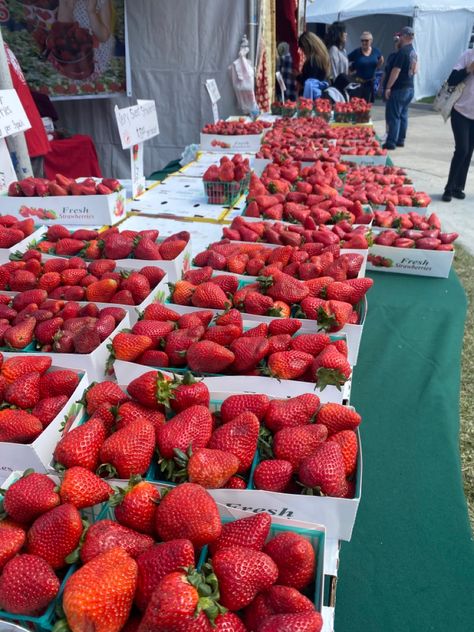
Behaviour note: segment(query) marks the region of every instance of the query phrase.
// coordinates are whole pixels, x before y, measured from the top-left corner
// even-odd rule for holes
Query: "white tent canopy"
[[[374,37],[374,45],[381,49],[385,57],[392,49],[392,35],[405,25],[411,24],[416,32],[414,45],[419,57],[419,72],[415,78],[415,99],[434,95],[449,74],[452,67],[463,51],[468,47],[474,23],[474,0],[456,1],[444,4],[437,0],[433,2],[425,0],[318,0],[307,7],[307,21],[329,24],[337,20],[343,21],[347,24],[348,38],[348,51],[358,46],[360,33],[364,30],[370,30]]]

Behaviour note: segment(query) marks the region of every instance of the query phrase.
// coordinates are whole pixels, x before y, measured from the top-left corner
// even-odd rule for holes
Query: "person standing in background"
[[[366,31],[361,34],[361,47],[353,50],[348,56],[351,71],[355,74],[355,80],[361,84],[361,92],[360,96],[370,103],[374,103],[374,82],[376,70],[382,67],[384,63],[384,59],[380,50],[373,46],[373,38],[370,32]]]
[[[345,24],[339,22],[335,22],[329,26],[326,36],[326,43],[329,53],[331,68],[331,77],[334,82],[339,75],[343,74],[347,75],[349,71],[349,63],[345,47],[347,39],[347,33]]]
[[[400,32],[400,48],[393,62],[392,68],[385,87],[386,111],[386,118],[388,126],[387,142],[382,146],[386,149],[393,150],[397,147],[404,147],[408,124],[408,107],[414,96],[414,76],[417,70],[417,56],[413,46],[414,30],[410,27],[404,27]]]
[[[459,98],[454,105],[451,114],[451,122],[455,143],[455,151],[452,159],[447,183],[442,198],[446,202],[450,202],[453,197],[460,199],[465,199],[464,190],[474,148],[474,49],[467,49],[455,65],[448,79],[448,84],[453,87],[464,81],[465,86]]]
[[[329,54],[323,41],[313,33],[306,31],[299,37],[298,46],[303,52],[305,59],[301,74],[296,77],[299,86],[298,93],[303,94],[305,82],[309,79],[315,79],[319,81],[326,81],[329,76],[331,71]]]
[[[289,44],[286,42],[282,42],[278,44],[277,49],[278,55],[276,69],[280,72],[286,87],[285,96],[285,100],[295,101],[297,96],[296,91],[296,84],[293,66],[293,60],[290,51]]]

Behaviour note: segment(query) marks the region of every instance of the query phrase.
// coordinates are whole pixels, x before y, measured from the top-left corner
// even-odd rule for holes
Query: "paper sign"
[[[120,109],[116,105],[115,110],[116,119],[123,149],[128,149],[139,143],[143,142],[150,139],[159,134],[159,129],[155,103],[153,100],[138,100],[136,106]]]
[[[276,73],[276,78],[280,88],[282,96],[282,100],[284,103],[285,97],[286,86],[285,84],[280,71],[279,71],[277,72]]]
[[[213,117],[214,123],[215,125],[219,120],[219,115],[217,103],[213,103],[212,106]]]
[[[7,90],[0,90],[0,139],[29,129],[31,125],[15,89],[9,89]]]
[[[206,80],[206,87],[208,91],[211,101],[213,104],[220,100],[221,97],[215,80],[213,79],[210,79]]]
[[[142,194],[145,190],[144,162],[143,155],[144,143],[139,143],[130,148],[131,158],[132,199],[135,199]]]
[[[0,194],[7,190],[10,183],[15,181],[18,179],[14,169],[9,151],[5,141],[3,138],[0,138]]]

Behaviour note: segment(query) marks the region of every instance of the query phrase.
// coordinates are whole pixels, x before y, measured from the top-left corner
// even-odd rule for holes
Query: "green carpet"
[[[364,464],[362,498],[352,540],[342,546],[336,604],[335,632],[463,632],[474,629],[474,552],[461,479],[459,449],[459,399],[460,361],[466,305],[464,291],[453,271],[447,280],[378,273],[370,274],[376,281],[369,295],[369,310],[353,384],[351,400],[363,417],[361,429]]]

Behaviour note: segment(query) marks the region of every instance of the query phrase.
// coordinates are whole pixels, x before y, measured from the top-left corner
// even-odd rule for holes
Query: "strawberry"
[[[216,325],[223,326],[231,324],[236,325],[242,330],[243,325],[242,324],[242,314],[236,309],[232,308],[228,311],[226,311],[216,316],[215,323]]]
[[[175,539],[168,542],[163,542],[155,545],[149,548],[137,557],[138,572],[137,587],[135,595],[135,603],[141,611],[145,610],[157,585],[164,577],[170,573],[177,572],[183,568],[187,568],[195,564],[194,548],[191,542],[186,539]]]
[[[272,336],[268,339],[269,345],[269,350],[268,355],[279,352],[288,351],[290,347],[292,339],[289,334],[279,334],[281,335]]]
[[[253,413],[259,421],[262,421],[270,402],[269,398],[263,394],[238,394],[227,397],[221,406],[221,417],[224,424],[234,419],[244,412]]]
[[[224,487],[224,488],[229,489],[246,489],[247,485],[246,481],[242,478],[238,476],[232,476],[227,482]]]
[[[329,440],[334,441],[340,445],[345,466],[345,472],[347,477],[352,476],[355,472],[357,463],[358,445],[357,434],[351,430],[344,430],[332,435]]]
[[[32,318],[28,318],[17,325],[13,326],[5,331],[3,336],[5,344],[14,349],[23,349],[29,345],[33,340],[36,323],[36,320]]]
[[[219,582],[220,603],[234,612],[249,605],[260,591],[267,589],[276,582],[278,575],[278,567],[267,554],[242,546],[232,546],[219,550],[212,558],[212,565]]]
[[[26,534],[23,528],[14,522],[7,520],[3,520],[0,524],[0,573],[8,561],[20,552],[25,542]]]
[[[183,240],[177,239],[170,241],[166,241],[162,243],[159,249],[159,252],[163,260],[174,260],[179,256],[186,246],[187,242]]]
[[[0,441],[16,443],[23,443],[27,444],[31,443],[41,434],[43,427],[40,420],[36,417],[23,410],[8,409],[0,410]]]
[[[109,381],[99,382],[93,383],[86,392],[85,396],[85,400],[88,414],[92,414],[99,406],[106,402],[113,406],[120,404],[127,400],[127,396],[116,383]]]
[[[133,272],[125,279],[124,279],[120,287],[121,290],[127,290],[131,292],[135,304],[140,304],[150,295],[151,289],[148,278],[138,272]]]
[[[259,632],[279,632],[284,629],[287,632],[321,632],[323,624],[322,618],[319,612],[303,612],[305,613],[287,614],[278,614],[267,617],[262,623],[259,628]]]
[[[219,538],[209,545],[209,549],[212,557],[220,550],[232,546],[244,546],[257,551],[261,551],[269,534],[271,525],[271,519],[269,514],[263,512],[249,517],[240,519],[224,524]]]
[[[230,324],[231,325],[216,325],[207,329],[204,335],[204,340],[208,340],[214,342],[223,346],[229,346],[231,342],[240,336],[242,332],[239,326]]]
[[[320,401],[319,396],[309,393],[290,398],[291,399],[271,400],[264,417],[264,425],[274,433],[285,427],[294,427],[310,423],[320,407]]]
[[[235,357],[233,352],[226,348],[216,343],[204,340],[191,344],[187,353],[187,362],[190,370],[200,373],[221,373],[227,369],[234,361]]]
[[[111,345],[113,357],[118,360],[131,361],[135,360],[145,351],[151,348],[154,344],[151,338],[145,335],[137,335],[132,333],[120,332],[114,338]]]
[[[83,563],[87,563],[98,556],[116,547],[119,547],[126,551],[132,558],[135,558],[153,545],[154,541],[149,535],[142,534],[119,524],[111,520],[105,519],[94,523],[87,531],[82,545],[80,551],[80,558]]]
[[[46,397],[63,396],[70,397],[76,388],[80,380],[80,376],[76,371],[69,369],[60,369],[62,370],[52,371],[41,376],[40,383],[40,394],[42,398]]]
[[[322,406],[319,411],[316,418],[316,422],[324,425],[327,427],[329,436],[345,430],[355,430],[359,425],[361,421],[361,417],[354,409],[335,403],[327,403]]]
[[[101,470],[113,475],[117,474],[119,478],[129,478],[133,475],[140,474],[145,474],[151,462],[155,445],[155,430],[151,422],[144,418],[139,418],[120,430],[118,430],[105,440],[100,450]]]
[[[106,437],[106,430],[102,421],[97,418],[91,419],[66,433],[59,441],[55,448],[53,456],[56,463],[56,469],[60,466],[63,468],[70,468],[76,466],[80,466],[93,471],[99,466],[99,455],[101,447]]]
[[[154,529],[154,515],[157,504],[160,498],[160,493],[156,487],[147,481],[143,481],[140,477],[135,477],[129,480],[129,485],[125,488],[119,488],[109,504],[114,507],[115,517],[118,522],[122,525],[139,532],[153,535]]]
[[[131,330],[133,334],[147,336],[152,340],[154,345],[158,345],[161,339],[166,337],[170,332],[174,330],[174,324],[167,322],[148,320],[141,320],[134,324]]]
[[[119,290],[110,298],[110,302],[122,305],[127,305],[132,306],[136,304],[132,294],[129,290]]]
[[[347,358],[336,349],[332,344],[323,349],[314,360],[311,366],[310,374],[312,379],[316,381],[320,390],[322,390],[328,385],[334,385],[340,390],[341,386],[348,380],[351,374],[352,370]]]
[[[83,249],[85,245],[85,241],[71,238],[68,237],[63,239],[58,240],[55,247],[55,254],[59,256],[68,256],[75,255]]]
[[[342,496],[346,493],[347,485],[345,478],[345,464],[340,444],[332,441],[327,441],[319,446],[312,455],[302,461],[299,470],[299,480],[306,487],[328,496]]]
[[[242,373],[253,370],[267,356],[269,349],[269,343],[267,339],[262,337],[241,337],[231,343],[230,348],[235,357],[232,367],[233,371]]]
[[[316,564],[316,556],[311,542],[299,534],[292,532],[285,532],[276,536],[265,545],[264,551],[274,561],[278,568],[278,584],[295,588],[300,590],[306,587],[314,577]]]
[[[229,301],[224,291],[219,286],[212,282],[204,282],[197,287],[192,296],[191,303],[197,307],[205,307],[217,309],[225,309],[229,303]]]
[[[289,319],[278,320],[274,320],[269,323],[268,328],[268,334],[272,336],[283,334],[287,334],[292,335],[301,328],[302,324],[301,320],[295,319]]]
[[[327,437],[327,428],[321,424],[309,424],[304,426],[288,427],[283,428],[274,435],[272,448],[275,458],[289,461],[292,465],[295,472],[297,471],[303,459],[311,455],[319,445],[325,441]]]
[[[66,559],[77,547],[82,534],[83,528],[81,517],[77,509],[71,503],[60,505],[39,516],[30,528],[27,534],[27,552],[42,557],[54,568],[61,568],[67,563]]]
[[[35,616],[40,615],[59,593],[60,583],[53,570],[47,561],[35,555],[23,554],[15,557],[6,564],[0,579],[0,608],[12,614]]]
[[[3,501],[4,509],[10,518],[15,521],[21,523],[29,523],[42,514],[59,505],[60,499],[59,495],[55,492],[55,483],[46,474],[35,473],[30,470],[26,470],[21,478],[16,481],[5,491]]]
[[[373,279],[367,277],[350,279],[345,282],[346,286],[351,288],[352,292],[348,300],[351,304],[355,305],[361,301],[364,297],[367,292],[373,285]]]
[[[126,310],[122,308],[118,307],[114,307],[106,307],[101,310],[99,314],[100,318],[110,315],[114,318],[116,325],[117,325],[125,318],[126,314]]]
[[[264,281],[262,282],[264,287],[268,287],[267,291],[267,295],[275,300],[282,301],[289,304],[296,303],[300,303],[309,293],[308,287],[302,282],[297,280],[290,276],[285,274],[282,274],[275,279],[271,277],[263,277]],[[273,282],[268,288],[269,281]]]
[[[294,588],[288,586],[274,585],[267,590],[259,594],[253,602],[245,609],[245,621],[248,628],[253,630],[259,629],[265,619],[276,614],[288,614],[311,613],[315,613],[315,606],[313,602]]]
[[[232,612],[227,612],[224,614],[219,614],[214,621],[215,628],[210,628],[217,632],[246,632],[247,630],[246,626],[243,623],[239,616]]]
[[[346,340],[342,339],[339,339],[332,342],[333,346],[343,355],[347,358],[348,356],[348,348]]]
[[[74,351],[75,353],[86,354],[92,353],[101,343],[100,337],[95,327],[85,327],[79,331],[73,338]]]
[[[177,480],[188,480],[189,482],[198,484],[205,488],[214,489],[223,487],[229,478],[237,472],[239,465],[239,461],[237,457],[231,453],[216,449],[199,448],[194,451],[190,449],[187,455],[180,450],[175,450],[175,462],[181,469],[172,477]]]
[[[185,366],[187,361],[187,351],[192,344],[199,341],[204,333],[204,328],[200,325],[189,329],[179,329],[174,331],[167,335],[164,350],[169,359],[169,363],[171,366],[180,367]]]
[[[34,336],[38,344],[42,346],[51,344],[53,340],[63,325],[64,321],[62,317],[54,317],[49,320],[44,321],[37,324],[34,331]]]
[[[134,249],[134,256],[136,259],[147,260],[161,260],[165,258],[162,255],[160,246],[156,242],[156,240],[145,237],[141,237],[138,242]]]
[[[226,295],[233,294],[237,291],[239,283],[238,279],[232,275],[218,275],[211,278],[212,283],[219,287]]]
[[[116,428],[121,429],[130,423],[138,418],[144,417],[150,421],[156,429],[159,426],[166,422],[165,415],[160,411],[146,408],[135,402],[129,401],[120,405],[117,411],[117,421]]]
[[[119,632],[126,622],[132,606],[137,578],[137,564],[123,549],[116,547],[98,556],[71,575],[65,585],[63,596],[63,608],[69,627],[73,630],[80,630],[93,629],[99,632]]]
[[[310,354],[315,357],[327,346],[331,343],[331,339],[327,334],[321,333],[314,334],[301,334],[293,338],[291,344],[291,348],[295,350],[303,351]]]
[[[38,288],[43,290],[47,292],[48,294],[61,285],[61,276],[59,272],[47,272],[40,277],[38,284]]]
[[[47,228],[46,237],[48,240],[56,242],[60,239],[69,238],[71,235],[70,230],[60,224],[55,224]]]
[[[210,448],[224,451],[234,455],[238,458],[238,473],[245,473],[250,467],[256,452],[260,426],[258,418],[252,412],[243,412],[232,420],[222,425],[214,431],[209,441],[208,446]]]
[[[274,302],[272,298],[255,291],[249,291],[246,295],[243,301],[243,305],[236,300],[237,294],[234,297],[234,305],[240,309],[243,309],[246,313],[260,315],[267,315],[270,309],[272,309]]]
[[[11,291],[22,292],[34,289],[37,285],[37,277],[32,272],[23,269],[19,269],[12,272],[9,278],[9,288]]]
[[[200,486],[192,483],[183,483],[169,491],[157,507],[155,514],[155,531],[163,541],[173,540],[182,538],[189,539],[195,547],[200,547],[211,543],[220,536],[222,528],[220,517],[216,503],[206,490]]]
[[[169,366],[169,359],[167,355],[164,351],[152,350],[148,350],[143,353],[136,361],[138,363],[146,366],[161,367],[165,368]]]
[[[171,301],[179,305],[191,305],[192,297],[196,288],[193,284],[183,280],[184,281],[177,281],[174,285],[170,283]]]
[[[350,303],[336,300],[328,300],[318,311],[318,327],[331,332],[339,331],[349,320],[352,313],[352,306]]]
[[[113,490],[108,483],[86,468],[76,466],[65,471],[60,487],[59,492],[62,503],[71,503],[78,509],[92,506],[107,501],[113,492]]]
[[[117,291],[118,287],[117,281],[110,279],[104,279],[91,284],[86,289],[86,300],[92,302],[109,302]]]
[[[19,312],[32,303],[43,306],[41,305],[47,298],[47,294],[44,290],[40,289],[35,289],[33,290],[28,290],[14,297],[12,303],[12,307]]]
[[[124,235],[120,233],[114,233],[104,239],[103,254],[105,258],[112,260],[125,259],[130,256],[134,248],[134,242],[133,238]]]
[[[191,372],[186,372],[181,381],[173,385],[172,394],[170,400],[170,407],[176,412],[180,412],[194,405],[201,405],[209,408],[210,398],[209,389],[203,381],[196,380]]]
[[[209,281],[212,276],[213,270],[211,266],[206,266],[199,269],[190,269],[186,271],[183,275],[183,279],[191,283],[196,286],[200,285],[202,283]]]
[[[116,323],[114,317],[106,314],[107,315],[101,315],[98,320],[95,328],[101,342],[105,340],[112,334],[116,327]]]
[[[129,395],[140,404],[147,408],[154,410],[158,410],[161,406],[160,402],[162,398],[169,396],[169,386],[163,375],[158,371],[148,371],[139,377],[131,381],[127,388]]]
[[[205,447],[209,441],[212,433],[212,416],[207,406],[196,405],[188,408],[179,413],[165,424],[156,430],[156,445],[161,457],[165,459],[172,459],[176,448],[184,452],[192,445],[193,450]]]
[[[145,266],[139,270],[140,274],[148,279],[149,284],[151,288],[156,287],[161,281],[164,277],[165,273],[161,268],[155,266],[149,265],[151,266]]]
[[[279,379],[296,379],[301,377],[311,365],[313,361],[313,356],[305,352],[297,350],[290,350],[281,352],[274,353],[269,356],[267,362],[270,375]]]
[[[32,414],[40,420],[44,429],[59,415],[66,405],[68,401],[68,397],[64,395],[58,395],[60,396],[46,397],[42,399],[36,404],[32,410]]]
[[[35,407],[40,398],[40,375],[37,371],[36,372],[28,373],[20,377],[14,382],[7,387],[4,397],[5,401],[18,408],[26,409]]]
[[[291,462],[275,459],[261,461],[257,466],[253,474],[253,482],[256,489],[260,489],[268,491],[279,492],[286,492],[292,480],[293,468]]]

